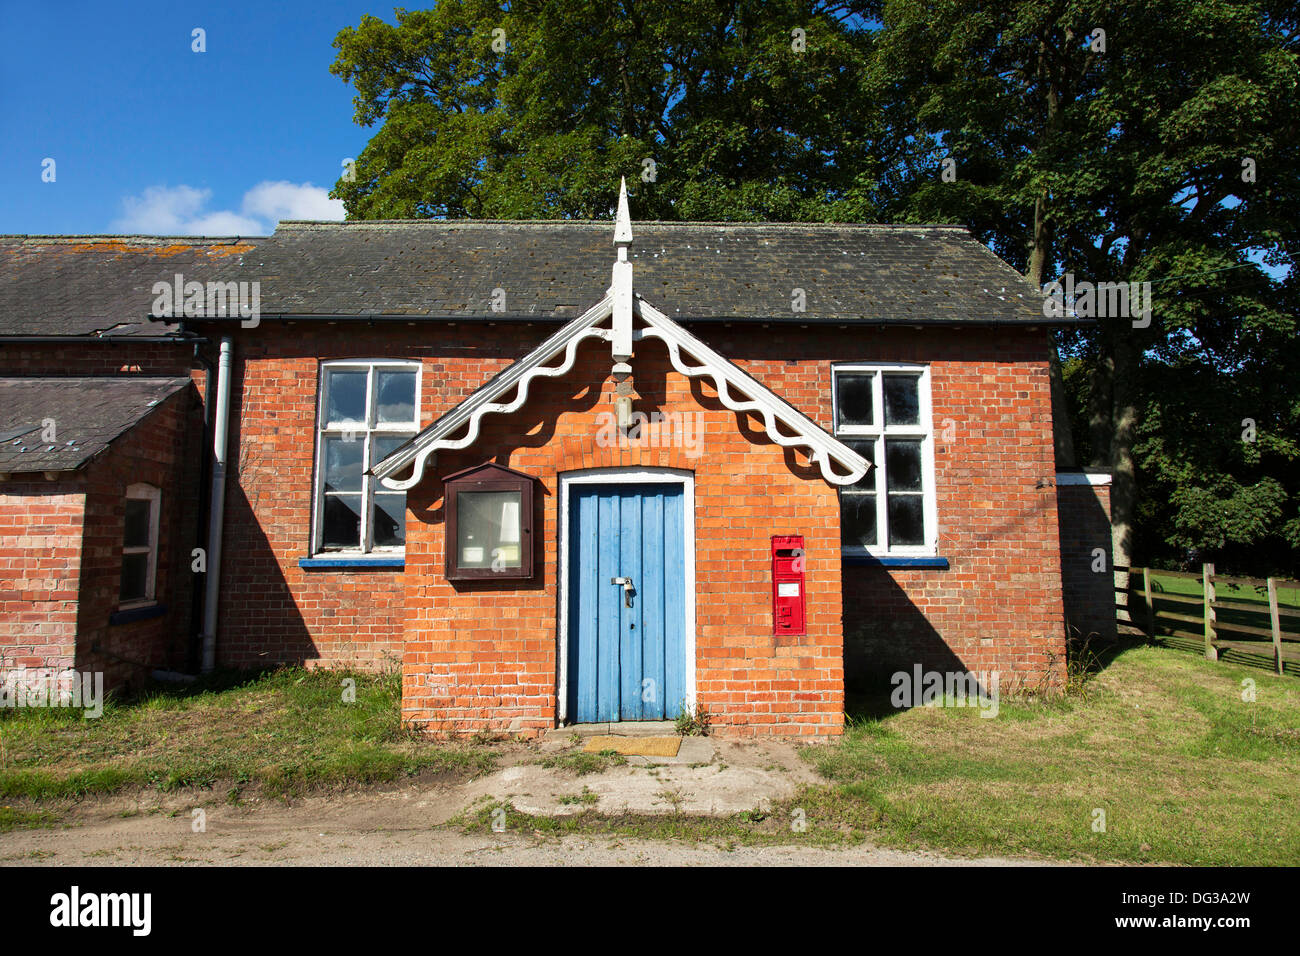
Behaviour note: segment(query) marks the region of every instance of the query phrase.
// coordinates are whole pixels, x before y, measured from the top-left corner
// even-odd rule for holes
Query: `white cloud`
[[[296,185],[286,181],[266,181],[256,185],[244,195],[242,207],[244,213],[277,221],[287,219],[341,220],[345,217],[343,201],[329,198],[327,189],[307,183]]]
[[[328,190],[308,183],[296,184],[285,181],[264,181],[249,189],[243,197],[239,211],[206,209],[213,191],[182,185],[173,187],[151,186],[138,196],[128,196],[123,199],[123,215],[111,225],[116,232],[152,235],[265,235],[273,231],[277,222],[283,219],[343,220],[344,216],[343,202],[328,198]]]

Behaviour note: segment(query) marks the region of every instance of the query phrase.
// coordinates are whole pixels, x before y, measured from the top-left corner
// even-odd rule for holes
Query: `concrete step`
[[[610,722],[575,724],[545,731],[544,740],[562,740],[567,741],[575,734],[584,737],[596,735],[641,736],[676,736],[675,723],[671,721],[627,721],[623,722]]]

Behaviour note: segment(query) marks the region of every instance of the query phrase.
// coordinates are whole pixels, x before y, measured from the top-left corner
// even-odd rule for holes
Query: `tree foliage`
[[[334,188],[352,217],[599,218],[610,216],[620,175],[627,175],[639,219],[960,222],[1037,283],[1069,273],[1080,281],[1151,281],[1153,321],[1143,329],[1125,316],[1057,335],[1079,463],[1112,468],[1117,561],[1174,563],[1200,553],[1251,571],[1300,570],[1300,361],[1296,354],[1300,277],[1294,269],[1300,213],[1300,11],[1283,0],[888,0],[843,3],[691,0],[492,4],[478,0],[445,0],[429,11],[397,11],[394,24],[370,16],[339,34],[334,72],[356,88],[356,121],[377,129],[357,162],[357,177]]]
[[[740,220],[859,220],[880,218],[883,177],[871,151],[886,133],[863,88],[872,33],[861,28],[851,4],[697,2],[513,3],[504,9],[480,0],[457,0],[426,11],[398,11],[395,25],[370,16],[339,34],[334,72],[357,88],[355,120],[362,125],[382,124],[358,159],[356,182],[338,182],[335,193],[354,217],[594,218],[608,216],[621,174],[628,176],[640,218]],[[804,30],[804,50],[798,50],[794,29]]]

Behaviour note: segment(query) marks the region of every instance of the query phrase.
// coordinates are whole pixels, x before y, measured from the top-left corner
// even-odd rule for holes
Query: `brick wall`
[[[712,715],[715,732],[729,736],[761,734],[810,735],[839,733],[843,719],[841,608],[839,596],[837,495],[803,459],[765,439],[759,419],[745,415],[743,423],[721,405],[710,385],[690,382],[670,369],[661,343],[641,343],[634,365],[638,411],[702,415],[700,445],[663,447],[649,438],[642,447],[600,447],[595,440],[613,396],[608,345],[585,342],[574,369],[562,379],[534,381],[527,406],[515,415],[485,417],[480,439],[465,452],[441,455],[422,483],[408,495],[407,598],[403,717],[439,732],[470,732],[488,727],[529,733],[556,725],[559,474],[580,469],[634,466],[690,470],[695,474],[696,698]],[[540,479],[533,539],[538,542],[536,584],[524,588],[497,582],[449,582],[443,577],[444,530],[441,476],[490,459]],[[770,535],[797,531],[806,535],[808,605],[807,636],[775,638],[772,633]]]
[[[0,483],[0,673],[12,668],[70,668],[74,664],[76,624],[85,494],[75,481],[11,480]]]
[[[191,569],[191,550],[200,545],[198,502],[198,468],[202,437],[201,408],[193,388],[177,392],[111,445],[109,452],[89,464],[81,480],[86,499],[77,631],[77,668],[106,672],[106,686],[113,687],[139,679],[155,668],[184,669],[190,665],[192,595],[197,577]],[[110,624],[110,617],[118,610],[127,487],[142,482],[161,489],[157,570],[155,599],[167,609],[163,615],[125,623]]]
[[[8,480],[0,486],[0,650],[5,665],[103,671],[107,688],[123,685],[155,667],[185,667],[189,636],[193,577],[189,562],[198,527],[197,486],[198,446],[202,435],[199,404],[192,390],[185,390],[169,398],[78,474],[55,481]],[[156,597],[167,608],[164,615],[129,623],[109,624],[118,603],[127,486],[141,481],[161,489]]]
[[[1093,634],[1104,640],[1114,640],[1117,635],[1110,513],[1110,486],[1106,484],[1057,484],[1061,549],[1064,614],[1071,631],[1085,638]],[[1093,551],[1102,548],[1101,565]]]
[[[1045,337],[1043,330],[869,329],[698,325],[692,330],[828,429],[832,361],[929,362],[936,435],[948,428],[952,439],[935,442],[940,554],[951,563],[947,570],[846,567],[842,572],[845,660],[856,676],[878,674],[916,663],[1004,671],[1002,688],[1059,678],[1064,649],[1059,548]],[[231,443],[232,479],[227,498],[227,530],[218,654],[221,664],[243,666],[301,660],[374,666],[402,656],[406,615],[433,612],[402,589],[420,548],[441,547],[435,540],[412,541],[406,571],[303,570],[297,562],[309,552],[317,382],[320,360],[335,358],[419,358],[424,366],[421,423],[432,421],[554,330],[553,324],[285,325],[269,322],[238,334]],[[715,517],[749,528],[766,562],[768,534],[780,531],[818,535],[794,522],[820,512],[806,504],[789,506],[759,498],[741,503],[743,511]],[[480,462],[517,431],[545,436],[557,428],[535,396],[507,426],[500,417],[467,457],[437,464],[437,475]],[[440,533],[430,498],[408,517],[408,534]],[[529,647],[524,654],[554,654],[555,606],[543,609],[550,651]],[[512,704],[519,718],[555,703]],[[535,463],[555,473],[570,465],[556,457]],[[750,595],[770,614],[770,594]],[[725,628],[725,623],[700,617],[698,627]],[[634,364],[639,378],[648,356],[643,349]],[[517,468],[528,459],[509,457],[503,463]],[[535,680],[524,698],[543,694]],[[727,452],[747,456],[759,444]],[[742,569],[766,578],[766,566]],[[710,677],[700,670],[701,696]],[[552,674],[544,694],[555,694]],[[603,382],[608,366],[594,373]]]
[[[88,342],[14,344],[0,342],[0,376],[108,376],[122,374],[138,374],[156,377],[179,377],[189,375],[192,362],[192,347],[188,345],[152,343],[133,343],[126,339],[111,343]]]
[[[871,685],[916,663],[937,670],[999,670],[1002,689],[1057,682],[1063,673],[1064,643],[1046,331],[935,328],[866,330],[771,328],[760,335],[739,326],[705,335],[709,342],[827,428],[831,428],[831,362],[918,362],[929,363],[934,424],[939,555],[950,562],[947,570],[845,566],[843,572],[846,672],[851,685]]]
[[[543,326],[468,327],[385,325],[373,329],[356,323],[311,326],[265,322],[257,330],[243,332],[235,344],[224,547],[217,652],[220,666],[258,667],[284,663],[380,668],[400,663],[405,609],[402,572],[394,569],[303,569],[299,560],[310,556],[318,380],[321,362],[336,359],[423,359],[421,418],[424,424],[446,411],[547,333]]]

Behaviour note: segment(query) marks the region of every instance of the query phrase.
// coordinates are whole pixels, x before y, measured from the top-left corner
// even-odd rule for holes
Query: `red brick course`
[[[70,668],[74,662],[84,499],[84,493],[71,482],[9,480],[0,485],[0,673],[11,668]]]
[[[7,666],[103,671],[108,689],[140,677],[153,668],[186,666],[193,581],[190,552],[197,540],[198,506],[195,496],[202,429],[200,407],[192,388],[172,395],[81,471],[57,480],[11,480],[0,485],[0,652]],[[156,595],[165,615],[112,625],[109,617],[118,610],[126,489],[136,482],[161,488]]]
[[[951,565],[945,570],[840,566],[836,492],[791,454],[766,441],[759,421],[742,422],[712,400],[710,387],[670,372],[657,344],[642,344],[633,363],[641,410],[699,411],[706,417],[703,455],[690,459],[680,448],[602,449],[595,446],[595,414],[609,410],[609,353],[589,342],[579,366],[561,380],[536,381],[528,404],[514,416],[487,416],[480,440],[463,454],[441,456],[426,481],[409,496],[406,570],[305,570],[297,562],[309,555],[319,363],[332,358],[421,360],[421,424],[440,416],[554,330],[550,324],[285,324],[265,319],[257,329],[208,328],[210,339],[230,330],[236,339],[218,663],[239,668],[294,661],[379,667],[404,662],[407,718],[466,730],[497,725],[530,732],[554,725],[556,709],[556,532],[558,475],[569,469],[636,465],[690,469],[696,476],[698,696],[726,733],[833,733],[840,727],[843,672],[866,675],[925,663],[1003,672],[1002,688],[1059,680],[1064,650],[1060,546],[1048,393],[1046,332],[1040,330],[695,325],[691,330],[823,426],[829,428],[832,361],[927,362],[931,376],[940,553]],[[453,586],[443,579],[439,476],[489,459],[538,476],[539,575],[532,588]],[[773,533],[804,533],[808,547],[809,638],[787,646],[772,641],[768,538]],[[43,367],[84,375],[86,369],[38,346],[0,348],[0,370],[29,375]],[[135,366],[148,375],[190,366],[188,349],[142,345]]]

